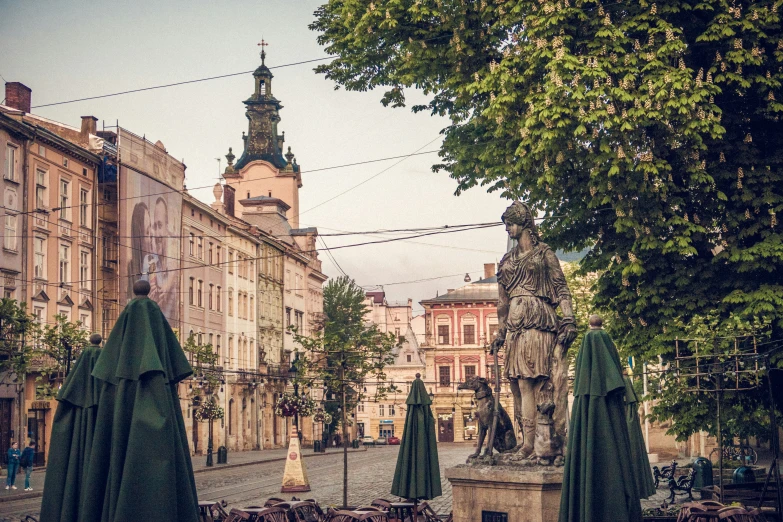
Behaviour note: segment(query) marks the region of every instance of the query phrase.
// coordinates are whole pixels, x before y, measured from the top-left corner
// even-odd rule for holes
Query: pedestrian
[[[17,472],[19,468],[20,455],[20,451],[18,447],[18,443],[14,442],[8,450],[7,455],[8,459],[8,463],[6,485],[6,490],[11,489],[17,489],[15,485],[14,485]]]
[[[25,491],[32,491],[33,489],[30,484],[30,479],[33,469],[36,443],[34,441],[30,441],[29,446],[22,451],[20,459],[20,467],[25,470]]]

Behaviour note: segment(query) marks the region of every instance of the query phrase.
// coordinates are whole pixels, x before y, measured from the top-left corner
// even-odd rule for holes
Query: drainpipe
[[[29,172],[29,154],[31,141],[28,139],[23,140],[22,191],[22,207],[25,212],[29,211],[28,207],[29,195],[29,185],[30,181]],[[25,412],[26,374],[17,377],[20,382],[20,391],[18,392],[19,408],[19,428],[16,439],[18,441],[24,441],[26,437],[26,416]],[[32,242],[29,236],[29,221],[35,218],[35,213],[25,214],[22,220],[22,274],[28,274],[33,272],[28,270],[29,258],[28,260],[29,251],[28,242]],[[28,292],[28,282],[22,285],[22,297],[21,302],[27,304],[28,298],[33,296],[32,291]],[[32,143],[37,139],[37,128],[33,136]],[[23,336],[23,348],[26,341],[26,336]]]

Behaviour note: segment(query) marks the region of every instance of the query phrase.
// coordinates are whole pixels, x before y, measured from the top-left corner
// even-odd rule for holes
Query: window
[[[396,327],[395,330],[395,336],[398,338],[400,338],[401,334],[400,328],[398,327]]]
[[[409,354],[407,355],[406,356],[406,362],[411,363],[412,361],[412,356],[413,355]]]
[[[385,405],[381,404],[380,403],[378,407],[379,409],[379,415],[380,417],[384,417],[385,415]]]
[[[437,344],[449,344],[449,325],[438,325],[438,337]]]
[[[233,290],[229,290],[228,297],[228,313],[229,317],[234,315],[234,305]]]
[[[203,308],[203,282],[202,280],[198,280],[197,293],[197,306]]]
[[[213,294],[214,286],[213,284],[209,284],[208,304],[209,310],[213,310]]]
[[[214,346],[213,341],[213,335],[214,334],[210,333],[208,335],[208,343],[210,346]]]
[[[389,416],[391,417],[395,416],[395,407],[392,403],[392,405],[389,405]]]
[[[450,370],[451,370],[449,366],[440,366],[439,369],[439,380],[440,386],[450,386]]]
[[[15,299],[15,289],[13,288],[5,287],[3,293],[3,297],[7,299]]]
[[[189,236],[190,237],[189,242],[189,254],[190,256],[194,256],[195,248],[195,235],[192,233],[190,233]]]
[[[219,246],[216,246],[216,258],[215,262],[219,265],[221,262],[221,246],[217,245]]]
[[[70,250],[70,246],[65,244],[60,244],[59,261],[59,281],[62,283],[67,283],[69,276],[69,266]]]
[[[222,298],[221,287],[217,285],[216,304],[216,308],[218,312],[222,312]]]
[[[80,251],[80,263],[79,267],[80,281],[80,289],[90,290],[90,275],[89,256],[89,252],[85,251]]]
[[[188,290],[189,296],[189,304],[192,305],[194,304],[194,286],[195,280],[192,276],[190,279],[189,292]]]
[[[470,345],[475,344],[475,325],[463,325],[463,345],[468,344]]]
[[[218,361],[222,358],[221,345],[221,336],[222,335],[218,334],[216,336],[216,340],[215,353],[218,357]]]
[[[208,251],[208,262],[210,265],[213,264],[213,242],[209,242]]]
[[[490,342],[496,338],[498,333],[499,328],[499,324],[490,324],[489,327],[489,338],[488,342]]]
[[[255,315],[254,310],[254,297],[252,296],[250,296],[250,303],[249,312],[251,315],[247,317],[250,318]]]
[[[42,209],[46,207],[48,202],[47,198],[46,189],[47,191],[46,183],[47,171],[40,169],[36,169],[36,208]]]
[[[89,193],[88,189],[80,189],[80,224],[81,226],[89,228],[88,215]]]
[[[111,330],[111,319],[110,315],[111,311],[109,307],[102,307],[101,324],[101,334],[104,340],[107,338]]]
[[[232,251],[229,251],[228,256],[228,273],[233,274],[233,267],[234,255]]]
[[[476,375],[476,366],[472,365],[467,365],[464,367],[464,371],[465,379],[467,380]]]
[[[81,323],[82,329],[86,331],[90,331],[91,328],[90,323],[90,318],[89,314],[84,314],[83,312],[80,316],[79,322]]]
[[[12,251],[16,251],[17,245],[17,215],[7,213],[5,216],[5,234],[3,240],[3,248]]]
[[[198,237],[198,246],[197,255],[198,259],[203,260],[203,237]]]
[[[197,335],[197,344],[198,346],[202,346],[203,344],[203,333],[201,332],[200,331]]]
[[[69,187],[70,183],[65,180],[61,180],[60,185],[60,198],[59,202],[60,206],[60,219],[67,219],[67,212],[69,205]]]
[[[46,156],[46,150],[44,146],[40,144],[38,146],[38,153],[40,156],[45,158]]]
[[[365,412],[365,408],[364,403],[361,403],[357,405],[357,412],[359,413],[363,413]]]
[[[286,307],[286,318],[285,325],[287,329],[291,324],[291,308]],[[287,334],[291,332],[287,330]]]
[[[4,178],[12,181],[16,181],[16,171],[17,155],[18,147],[7,142],[6,151],[6,157],[4,173]]]

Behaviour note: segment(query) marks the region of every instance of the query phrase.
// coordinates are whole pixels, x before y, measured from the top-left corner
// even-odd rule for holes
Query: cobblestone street
[[[284,462],[276,461],[225,469],[218,468],[195,474],[200,500],[225,500],[230,507],[242,507],[261,504],[270,497],[290,498],[280,493]],[[370,447],[367,451],[349,453],[349,503],[353,505],[367,505],[376,497],[391,498],[390,491],[399,446]],[[312,492],[297,494],[298,498],[315,498],[322,506],[337,505],[342,502],[342,453],[335,453],[305,459]],[[0,503],[0,522],[18,522],[23,515],[30,514],[36,516],[40,510],[41,498],[37,497]],[[439,444],[439,459],[442,477],[444,469],[464,462],[466,458],[474,449],[470,444]],[[442,478],[443,495],[430,503],[440,513],[447,513],[451,510],[452,498],[450,485],[446,479]]]

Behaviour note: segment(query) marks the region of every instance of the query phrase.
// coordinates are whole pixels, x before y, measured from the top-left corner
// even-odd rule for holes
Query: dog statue
[[[477,415],[479,426],[477,449],[468,459],[479,457],[486,436],[492,425],[494,409],[494,402],[492,390],[488,383],[487,379],[477,376],[473,376],[458,386],[458,390],[472,390],[477,407]],[[495,434],[494,441],[488,442],[484,453],[485,457],[489,456],[490,444],[499,453],[510,451],[516,447],[516,437],[514,431],[514,426],[509,416],[500,404],[498,421]]]

